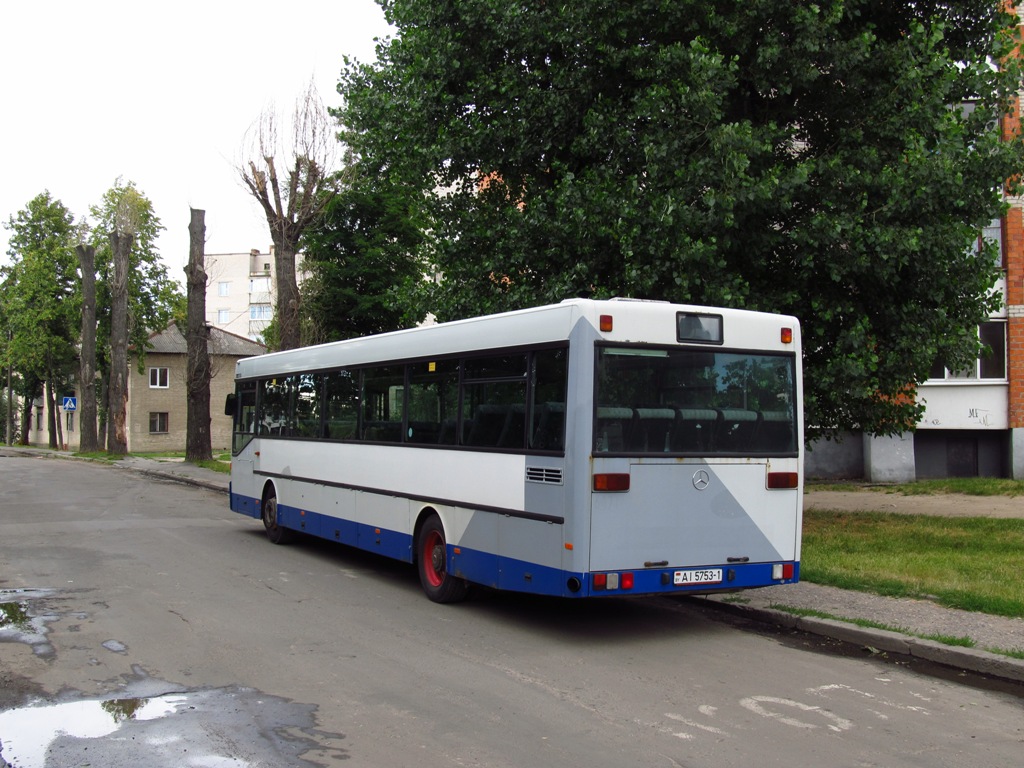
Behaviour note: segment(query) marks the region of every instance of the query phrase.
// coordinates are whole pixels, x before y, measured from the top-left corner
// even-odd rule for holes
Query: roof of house
[[[209,333],[209,354],[239,357],[250,357],[264,354],[267,350],[265,345],[212,326],[207,326]],[[152,333],[148,338],[147,353],[168,354],[187,354],[187,343],[184,335],[175,323],[171,323],[165,330]]]

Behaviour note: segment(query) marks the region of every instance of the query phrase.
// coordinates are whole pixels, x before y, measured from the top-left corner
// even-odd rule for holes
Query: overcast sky
[[[189,206],[206,210],[207,254],[269,248],[270,233],[257,205],[241,184],[234,169],[241,156],[244,134],[265,108],[275,106],[287,114],[312,77],[326,105],[338,106],[336,84],[345,54],[366,62],[374,59],[374,39],[392,33],[374,0],[177,0],[168,4],[128,0],[52,0],[48,2],[4,2],[0,15],[0,158],[0,220],[4,224],[44,189],[82,219],[119,177],[132,182],[150,199],[165,228],[158,246],[172,278],[184,283],[182,269],[188,258]],[[8,230],[0,227],[0,263],[7,263]]]

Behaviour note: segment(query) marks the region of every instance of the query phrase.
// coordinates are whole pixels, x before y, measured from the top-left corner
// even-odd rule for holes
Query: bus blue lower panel
[[[231,510],[258,519],[261,517],[260,506],[260,500],[239,494],[234,493],[229,483],[229,502]]]
[[[714,563],[616,572],[620,585],[623,573],[631,573],[633,580],[632,589],[594,587],[593,573],[569,571],[449,544],[448,549],[449,572],[473,583],[497,589],[552,596],[573,597],[620,597],[661,594],[705,594],[793,583],[799,580],[800,563],[789,561],[719,565]],[[285,527],[406,562],[413,562],[414,543],[410,534],[319,514],[284,505],[278,505],[278,522]],[[723,580],[720,584],[674,585],[675,570],[692,569],[722,568]],[[259,519],[260,500],[231,493],[231,510]],[[773,579],[773,565],[793,565],[793,577],[785,579]]]

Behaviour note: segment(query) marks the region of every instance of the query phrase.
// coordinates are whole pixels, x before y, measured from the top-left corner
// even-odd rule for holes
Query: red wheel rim
[[[440,587],[444,579],[446,554],[444,537],[437,531],[429,531],[424,539],[421,555],[421,559],[423,566],[423,573],[432,587]]]

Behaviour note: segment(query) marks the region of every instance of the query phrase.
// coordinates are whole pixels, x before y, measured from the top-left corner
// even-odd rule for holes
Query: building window
[[[37,431],[41,431],[44,427],[43,423],[44,419],[43,413],[43,408],[37,406],[35,410],[36,415],[35,418],[36,423],[35,427]]]
[[[169,388],[169,372],[167,367],[159,368],[154,367],[149,369],[149,384],[150,388]]]
[[[222,281],[218,283],[218,296],[222,297],[226,297],[230,295],[230,281]]]
[[[217,324],[228,324],[230,321],[230,310],[226,309],[219,309],[217,312]]]
[[[979,338],[983,348],[978,360],[972,366],[960,371],[950,371],[939,360],[934,364],[930,373],[930,380],[955,380],[966,381],[989,380],[1006,380],[1006,323],[1002,321],[989,321],[980,325],[978,329]]]
[[[985,347],[979,360],[979,379],[1006,379],[1006,322],[985,322],[979,328],[980,341]]]
[[[168,412],[150,412],[149,417],[149,433],[153,434],[168,433]]]
[[[1003,266],[1003,260],[1002,223],[1001,219],[996,218],[988,226],[983,228],[981,235],[977,244],[979,252],[989,244],[993,244],[993,252],[995,260],[998,265]]]
[[[266,320],[268,321],[272,319],[272,306],[269,304],[252,304],[250,307],[250,320]]]
[[[74,418],[75,412],[69,411],[65,412],[66,420],[66,425],[65,432],[70,433],[74,431]]]

